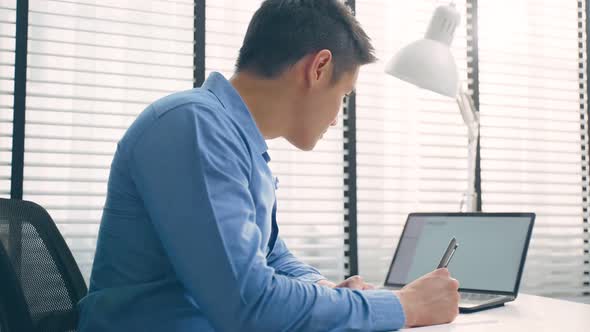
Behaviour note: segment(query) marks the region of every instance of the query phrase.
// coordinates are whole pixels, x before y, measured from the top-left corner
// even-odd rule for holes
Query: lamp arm
[[[479,133],[479,122],[480,124],[479,113],[474,104],[473,100],[467,90],[463,87],[461,87],[457,95],[456,100],[460,110],[463,119],[465,124],[468,128],[468,133],[469,141],[477,140]]]
[[[480,133],[480,123],[479,114],[474,104],[473,100],[466,89],[462,86],[461,87],[456,98],[457,103],[459,107],[461,115],[468,130],[468,186],[465,194],[465,198],[461,201],[461,205],[460,210],[463,211],[464,204],[466,208],[466,212],[475,212],[477,209],[477,193],[475,189],[475,175],[476,171],[475,166],[476,162],[477,146]]]

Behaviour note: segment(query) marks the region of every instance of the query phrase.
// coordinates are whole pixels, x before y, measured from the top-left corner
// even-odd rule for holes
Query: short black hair
[[[351,71],[357,66],[375,62],[374,49],[369,38],[358,22],[349,8],[339,0],[265,0],[256,12],[250,22],[236,64],[236,72],[248,71],[266,78],[275,78],[306,55],[325,49],[331,50],[334,65],[332,78],[335,82],[344,72]]]

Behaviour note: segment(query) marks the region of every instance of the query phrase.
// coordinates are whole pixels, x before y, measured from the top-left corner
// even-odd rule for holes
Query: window
[[[467,187],[467,131],[455,101],[418,88],[384,73],[385,64],[401,47],[422,37],[438,1],[412,1],[356,0],[356,16],[373,40],[380,61],[361,70],[357,84],[357,161],[359,269],[361,275],[376,283],[382,283],[389,265],[408,213],[422,211],[459,211],[463,193]],[[452,49],[461,77],[464,82],[467,77],[465,13],[465,1],[455,1],[458,10],[462,15],[462,22],[456,31]]]
[[[167,94],[190,88],[202,78],[203,63],[205,76],[215,70],[230,78],[247,25],[262,0],[233,1],[179,0],[37,0],[29,2],[26,83],[26,118],[24,151],[12,143],[17,13],[15,0],[0,0],[0,197],[10,197],[12,151],[24,154],[23,199],[35,201],[48,209],[73,252],[86,280],[90,274],[110,166],[116,144],[135,117],[151,102]],[[269,141],[271,168],[281,181],[277,192],[280,233],[296,256],[320,269],[330,280],[339,281],[356,269],[370,282],[381,284],[408,213],[422,211],[458,211],[467,185],[467,132],[455,101],[417,88],[384,73],[385,62],[403,46],[423,36],[435,7],[447,1],[433,0],[411,1],[357,0],[353,2],[358,19],[373,40],[380,62],[361,68],[355,97],[344,104],[355,118],[341,118],[312,152],[300,152],[281,139]],[[460,0],[454,1],[462,17],[452,47],[461,79],[479,103],[481,119],[481,182],[483,211],[535,211],[538,216],[522,287],[527,292],[588,302],[590,298],[588,121],[587,45],[585,1],[525,0],[520,2]],[[205,20],[194,16],[195,8],[206,7]],[[478,30],[471,25],[477,19]],[[204,45],[193,42],[204,39]]]
[[[39,0],[30,2],[29,14],[28,67],[24,177],[23,186],[24,199],[35,201],[45,207],[56,222],[72,251],[84,276],[88,281],[96,243],[96,238],[104,201],[110,165],[117,142],[134,119],[150,102],[171,92],[192,88],[193,40],[193,2],[189,0],[172,2],[152,1]]]
[[[0,3],[0,197],[10,197],[10,191],[12,140],[12,131],[14,76],[15,46],[16,24],[16,0],[2,0]]]
[[[556,2],[539,0],[515,1],[496,0],[492,1],[480,1],[479,16],[481,149],[483,210],[488,211],[535,211],[537,216],[521,289],[530,293],[580,300],[584,293],[590,292],[588,231],[584,231],[583,219],[588,219],[588,142],[586,125],[588,120],[584,49],[577,44],[586,42],[578,33],[583,25],[584,8],[575,1]]]

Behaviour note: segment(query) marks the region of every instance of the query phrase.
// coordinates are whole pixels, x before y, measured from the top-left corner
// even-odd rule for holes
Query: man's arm
[[[302,262],[294,256],[280,237],[278,237],[275,245],[267,261],[268,265],[274,268],[276,273],[288,276],[304,282],[311,282],[323,286],[334,288],[336,287],[349,288],[360,290],[375,289],[373,285],[367,283],[359,276],[353,276],[337,284],[329,280],[325,277],[315,268]]]
[[[217,331],[317,331],[340,330],[384,331],[403,327],[405,318],[399,299],[390,291],[358,291],[347,289],[332,289],[296,280],[273,272],[261,250],[261,233],[255,222],[255,207],[249,190],[250,158],[244,146],[232,139],[236,134],[219,132],[211,129],[213,123],[230,131],[235,129],[221,123],[208,109],[198,109],[198,117],[192,109],[197,105],[184,105],[182,110],[169,111],[160,117],[149,131],[144,134],[130,152],[130,169],[147,211],[178,279]]]
[[[326,278],[315,268],[298,260],[290,251],[283,240],[279,236],[271,253],[268,258],[267,264],[275,269],[276,273],[298,279],[298,280],[313,283],[322,280],[326,280]]]

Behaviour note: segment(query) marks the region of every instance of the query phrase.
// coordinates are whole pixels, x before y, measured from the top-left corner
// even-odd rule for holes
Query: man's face
[[[313,149],[317,143],[323,136],[329,127],[337,124],[338,114],[342,107],[343,98],[353,90],[358,76],[358,67],[351,71],[343,73],[337,82],[327,82],[312,89],[298,103],[295,116],[293,118],[295,119],[289,135],[285,137],[292,144],[302,150],[308,151]]]

